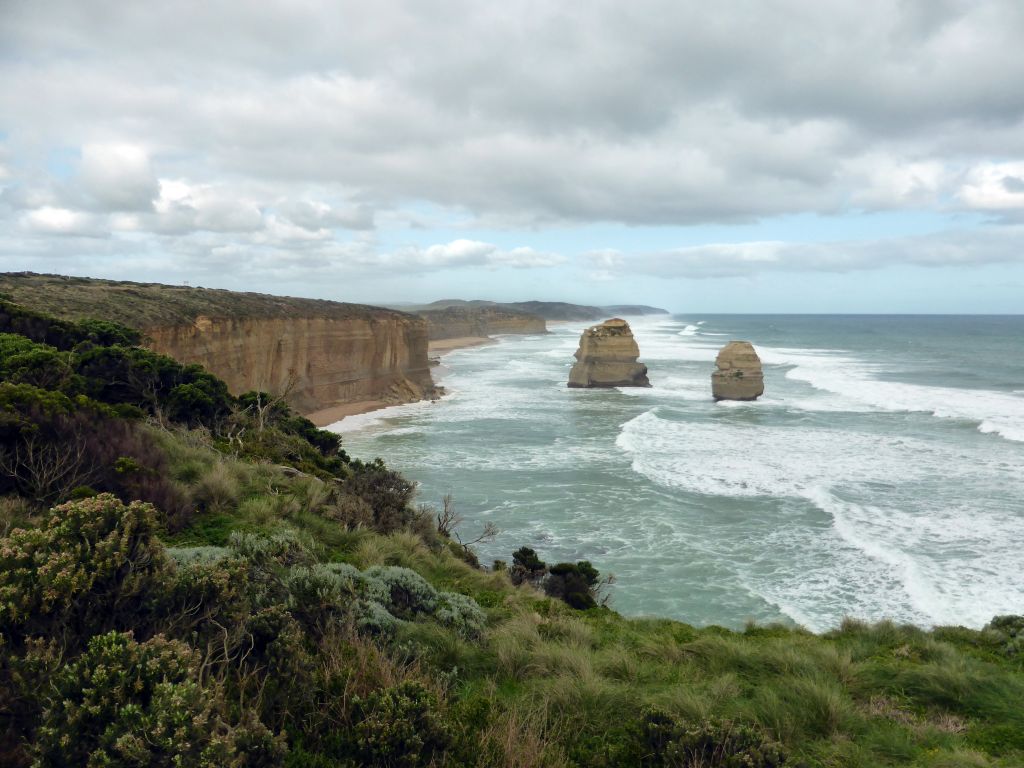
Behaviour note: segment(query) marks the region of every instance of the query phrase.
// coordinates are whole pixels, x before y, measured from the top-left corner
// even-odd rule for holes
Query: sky
[[[654,304],[678,312],[1023,313],[1024,299],[1024,4],[1017,0],[700,0],[501,0],[303,0],[132,2],[97,0],[0,0],[0,268],[247,290],[369,303],[425,302],[445,298]]]

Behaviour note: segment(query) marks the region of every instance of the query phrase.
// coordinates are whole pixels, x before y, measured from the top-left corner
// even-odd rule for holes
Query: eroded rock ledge
[[[581,336],[579,347],[575,354],[576,361],[570,372],[568,386],[574,388],[611,387],[630,386],[647,387],[651,386],[647,376],[647,366],[637,361],[639,349],[627,322],[619,318],[612,319],[586,329]]]

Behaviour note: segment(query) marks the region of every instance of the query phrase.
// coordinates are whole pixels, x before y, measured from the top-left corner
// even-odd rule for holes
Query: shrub
[[[228,548],[240,556],[259,566],[267,567],[274,563],[285,566],[311,563],[314,559],[294,531],[284,529],[269,535],[236,531],[231,533],[228,539]]]
[[[343,493],[330,505],[324,508],[320,513],[325,517],[335,521],[349,528],[370,527],[374,524],[374,512],[369,503],[361,497],[348,493]]]
[[[621,763],[648,767],[667,766],[682,768],[697,766],[704,768],[774,768],[786,764],[787,756],[781,744],[771,741],[761,732],[753,728],[724,721],[704,721],[697,724],[682,723],[666,713],[651,709],[630,729],[626,740],[626,754],[620,755]]]
[[[995,635],[1003,642],[1003,652],[1008,656],[1015,656],[1024,652],[1024,616],[1016,615],[1003,615],[994,617],[984,628],[985,632]]]
[[[424,578],[411,569],[397,566],[374,566],[364,573],[365,579],[382,584],[385,588],[383,605],[391,613],[399,618],[410,619],[421,613],[433,614],[438,604],[438,593]]]
[[[263,720],[280,728],[284,727],[289,717],[301,718],[311,705],[311,687],[309,680],[312,660],[305,644],[306,634],[293,616],[282,605],[272,605],[258,611],[244,620],[239,647],[245,651],[238,669],[238,687],[246,692],[246,700],[258,700]]]
[[[116,625],[121,618],[135,623],[145,597],[167,564],[161,545],[155,539],[155,512],[150,505],[138,502],[125,505],[110,493],[54,507],[46,529],[16,530],[0,542],[0,634],[17,641],[30,634],[65,638],[70,643],[82,643],[93,634]]]
[[[545,592],[550,596],[558,598],[562,600],[572,607],[581,610],[595,607],[597,603],[594,596],[594,591],[598,584],[598,571],[592,567],[588,561],[581,561],[577,564],[567,563],[560,563],[550,568],[548,576],[544,583]]]
[[[485,628],[487,619],[486,615],[477,602],[470,597],[462,594],[442,591],[439,595],[439,603],[434,616],[441,624],[450,628],[467,638],[479,637]]]
[[[82,658],[61,670],[52,681],[53,690],[37,733],[35,766],[42,768],[72,765],[161,767],[268,766],[280,764],[284,751],[283,740],[273,737],[251,712],[233,729],[221,718],[225,707],[220,691],[199,684],[199,655],[182,643],[158,636],[140,644],[128,634],[114,632],[93,638]]]
[[[373,527],[380,533],[388,533],[403,529],[413,522],[417,513],[409,507],[415,493],[415,484],[385,466],[382,460],[377,459],[371,463],[353,462],[354,473],[346,482],[346,489],[351,493],[363,499],[373,511]]]
[[[198,481],[192,491],[195,502],[206,512],[218,513],[230,510],[237,504],[241,492],[240,483],[225,462],[221,461],[214,464]]]
[[[355,734],[357,756],[367,765],[386,766],[390,768],[411,768],[433,764],[434,760],[446,751],[452,741],[452,731],[438,710],[436,698],[419,682],[407,681],[397,686],[372,693],[367,698],[356,702],[357,719]]]

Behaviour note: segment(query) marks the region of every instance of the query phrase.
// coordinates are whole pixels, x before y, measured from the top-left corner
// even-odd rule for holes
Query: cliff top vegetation
[[[0,274],[0,294],[26,307],[74,320],[93,318],[121,323],[141,330],[194,323],[201,316],[216,318],[282,318],[307,317],[381,319],[398,315],[417,323],[413,316],[379,307],[322,300],[193,287],[18,272]]]

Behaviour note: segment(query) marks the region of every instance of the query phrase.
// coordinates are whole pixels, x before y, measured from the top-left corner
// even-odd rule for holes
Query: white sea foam
[[[745,422],[704,424],[663,419],[653,409],[623,425],[615,444],[630,456],[633,470],[665,487],[709,496],[739,498],[765,497],[803,499],[829,515],[831,527],[822,530],[781,520],[768,534],[768,546],[787,550],[775,553],[771,576],[751,579],[767,600],[781,606],[797,621],[819,630],[836,624],[843,612],[869,618],[889,617],[929,624],[964,623],[979,626],[997,613],[1017,610],[1024,583],[1018,556],[1024,545],[1024,516],[1013,501],[1024,496],[1024,482],[1009,462],[1000,462],[998,452],[974,453],[935,441],[825,429],[765,427]],[[865,504],[841,497],[850,494],[878,499],[881,503]],[[907,489],[930,488],[930,495],[924,499]]]
[[[1008,440],[1024,441],[1024,399],[996,391],[942,387],[881,380],[873,377],[878,368],[847,357],[824,355],[796,355],[790,354],[774,355],[781,363],[795,366],[786,373],[787,378],[805,382],[816,388],[835,393],[852,402],[888,411],[924,412],[938,417],[976,422],[980,432],[997,434]]]

